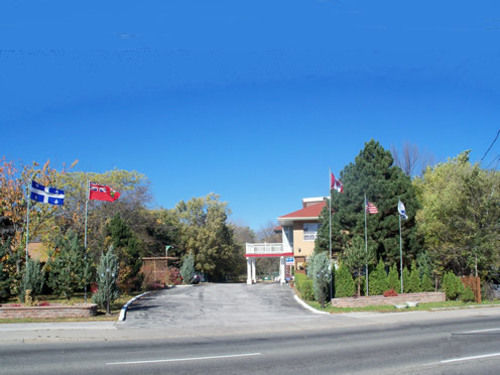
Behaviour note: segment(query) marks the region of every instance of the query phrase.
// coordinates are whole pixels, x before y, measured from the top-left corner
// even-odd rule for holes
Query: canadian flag
[[[90,182],[89,193],[89,200],[109,201],[110,202],[117,200],[120,196],[120,193],[115,191],[110,187],[106,185],[102,185]]]
[[[330,190],[334,189],[335,190],[340,193],[343,193],[343,184],[338,180],[337,180],[332,172],[330,172]]]

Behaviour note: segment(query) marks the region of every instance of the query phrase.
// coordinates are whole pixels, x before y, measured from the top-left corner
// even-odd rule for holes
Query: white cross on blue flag
[[[64,205],[64,191],[62,190],[50,187],[46,187],[35,181],[32,181],[30,192],[31,192],[30,196],[32,200],[43,203],[48,203],[54,205]]]
[[[402,218],[403,217],[404,219],[408,219],[408,216],[407,216],[404,204],[399,200],[398,203],[398,211]]]

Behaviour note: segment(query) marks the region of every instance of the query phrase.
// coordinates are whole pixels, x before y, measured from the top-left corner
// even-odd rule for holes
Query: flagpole
[[[330,175],[330,179],[329,200],[329,245],[330,263],[330,267],[333,267],[332,262],[332,213],[331,204],[332,196],[331,175],[332,177],[331,169],[329,169]],[[333,297],[333,279],[330,274],[330,301]],[[330,269],[330,273],[332,273],[332,269]]]
[[[366,213],[367,207],[367,203],[366,192],[364,195],[364,214],[365,234],[365,252],[368,253],[367,244],[367,217]],[[367,262],[365,266],[366,284],[366,288],[365,295],[369,297],[369,284],[368,277],[369,279],[368,270],[368,263]]]
[[[84,241],[84,266],[86,270],[87,264],[87,229],[88,213],[88,209],[89,187],[89,181],[87,176],[86,181],[86,190],[85,211],[85,220]],[[87,303],[87,280],[85,280],[84,291],[84,302]]]
[[[30,200],[29,187],[28,190],[27,205],[26,224],[26,250],[25,248],[26,256],[26,263],[27,263],[29,255],[28,252],[29,234],[29,223],[30,205]]]
[[[403,265],[402,250],[402,246],[401,227],[401,214],[398,214],[399,218],[399,226],[400,244],[400,265],[401,283],[401,293],[405,292],[404,291],[403,286],[404,285],[403,280]]]

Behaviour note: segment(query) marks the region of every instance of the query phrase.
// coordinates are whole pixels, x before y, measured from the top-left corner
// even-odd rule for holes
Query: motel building
[[[282,243],[247,243],[246,248],[247,270],[247,284],[251,284],[256,283],[256,276],[255,259],[259,257],[280,257],[279,279],[280,283],[285,283],[286,277],[286,266],[292,266],[296,272],[305,272],[305,264],[307,260],[313,253],[315,241],[319,227],[319,217],[323,208],[325,207],[327,198],[324,197],[302,198],[302,208],[298,210],[277,218],[280,225],[282,234]]]

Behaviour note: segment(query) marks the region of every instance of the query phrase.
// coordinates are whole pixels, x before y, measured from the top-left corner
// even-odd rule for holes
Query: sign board
[[[286,257],[285,260],[285,264],[288,265],[294,265],[294,257]]]

